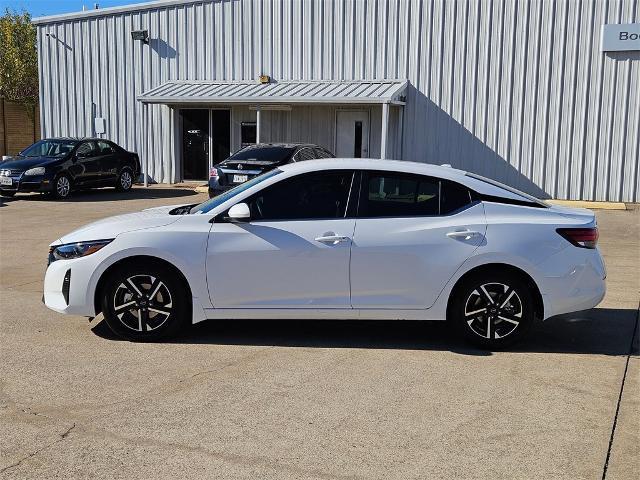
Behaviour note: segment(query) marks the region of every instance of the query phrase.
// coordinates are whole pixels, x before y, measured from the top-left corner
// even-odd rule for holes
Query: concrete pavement
[[[35,195],[3,201],[0,213],[0,478],[354,478],[602,478],[608,458],[606,478],[636,478],[640,470],[638,432],[640,385],[640,360],[637,349],[629,356],[640,296],[640,210],[598,211],[602,248],[608,268],[608,294],[600,308],[555,319],[537,327],[532,338],[511,351],[494,353],[472,349],[453,338],[441,323],[371,322],[220,321],[198,325],[173,343],[137,344],[115,340],[99,321],[62,316],[46,309],[40,301],[48,242],[85,223],[108,215],[166,204],[199,202],[207,197],[187,189],[152,188],[119,195],[109,190],[80,193],[68,202],[47,201]]]

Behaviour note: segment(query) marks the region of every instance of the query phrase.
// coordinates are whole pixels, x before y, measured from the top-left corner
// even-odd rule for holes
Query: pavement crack
[[[616,430],[619,413],[623,395],[625,383],[628,371],[629,364],[631,356],[634,352],[634,344],[636,335],[638,332],[638,324],[640,321],[640,304],[639,304],[633,331],[631,337],[628,353],[626,357],[625,366],[618,398],[609,442],[604,467],[603,466],[602,480],[606,479],[607,472],[608,468]]]
[[[66,431],[61,434],[59,434],[59,438],[34,451],[23,457],[14,463],[0,469],[0,474],[17,467],[27,460],[34,457],[43,451],[65,440],[76,426],[74,422]]]

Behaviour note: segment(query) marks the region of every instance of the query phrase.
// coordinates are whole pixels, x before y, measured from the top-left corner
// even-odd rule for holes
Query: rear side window
[[[446,180],[441,180],[440,214],[443,215],[449,214],[458,210],[466,206],[471,202],[471,198],[469,190],[464,186],[454,182]]]
[[[114,148],[108,143],[103,141],[99,141],[97,142],[99,153],[104,155],[107,154],[115,153]]]
[[[341,170],[335,171],[315,172],[301,175],[281,181],[266,188],[256,194],[248,200],[252,220],[257,221],[280,220],[298,220],[340,218],[344,218],[346,211],[353,175],[352,171]]]
[[[370,172],[364,176],[363,192],[361,196],[358,214],[361,217],[401,217],[446,215],[468,205],[471,201],[468,189],[457,183],[425,176],[387,172]]]

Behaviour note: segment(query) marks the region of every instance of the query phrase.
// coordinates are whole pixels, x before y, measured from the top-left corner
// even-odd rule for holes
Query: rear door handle
[[[463,230],[448,232],[446,235],[447,237],[452,238],[462,238],[466,240],[468,240],[475,236],[480,235],[480,232],[466,229],[467,230]]]
[[[338,235],[324,235],[326,236],[322,236],[315,238],[315,241],[323,243],[331,244],[336,245],[336,244],[350,240],[349,237]]]

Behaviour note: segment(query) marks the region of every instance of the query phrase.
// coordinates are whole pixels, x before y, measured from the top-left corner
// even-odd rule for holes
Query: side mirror
[[[228,213],[228,217],[231,222],[240,222],[249,221],[251,216],[249,206],[245,203],[238,203],[229,209]]]

